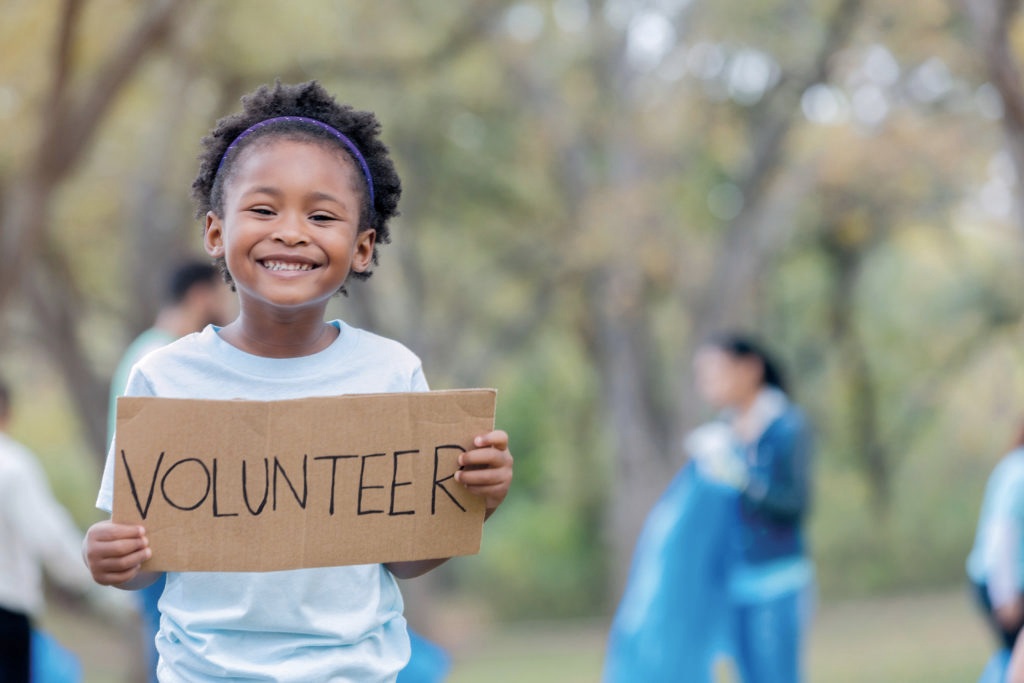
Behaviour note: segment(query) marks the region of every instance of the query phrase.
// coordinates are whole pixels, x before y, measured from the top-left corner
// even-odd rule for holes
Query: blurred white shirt
[[[81,556],[82,535],[62,505],[53,497],[44,472],[34,456],[28,449],[4,433],[0,432],[0,606],[8,610],[37,616],[44,607],[43,572],[60,585],[76,593],[86,593],[95,586]]]

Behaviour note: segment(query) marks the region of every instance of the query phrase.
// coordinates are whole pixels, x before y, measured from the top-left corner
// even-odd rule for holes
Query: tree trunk
[[[38,140],[25,168],[19,170],[16,180],[0,179],[4,193],[0,215],[0,312],[20,289],[36,313],[36,337],[42,341],[42,348],[62,370],[91,449],[100,458],[106,453],[106,382],[96,376],[79,333],[83,308],[74,304],[76,288],[70,271],[47,257],[46,250],[50,243],[50,211],[55,193],[83,157],[114,100],[148,54],[157,48],[170,31],[177,13],[184,3],[177,0],[161,0],[147,5],[135,26],[128,28],[92,83],[71,84],[73,75],[72,48],[80,17],[81,1],[67,0],[59,26],[51,94]],[[77,101],[72,101],[72,91],[86,93]]]

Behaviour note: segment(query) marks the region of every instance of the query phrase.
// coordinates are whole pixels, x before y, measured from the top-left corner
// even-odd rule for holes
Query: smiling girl
[[[242,100],[243,111],[221,120],[205,139],[193,195],[204,223],[204,245],[238,295],[239,317],[223,327],[210,326],[147,356],[133,368],[125,395],[185,398],[275,400],[346,394],[423,391],[428,388],[419,359],[402,344],[324,317],[328,301],[344,289],[349,277],[367,278],[377,260],[379,244],[390,242],[389,220],[396,215],[401,185],[373,114],[338,104],[318,83],[264,86]],[[161,623],[157,639],[159,681],[176,683],[229,679],[252,681],[393,681],[409,657],[409,641],[397,579],[421,575],[445,561],[437,560],[260,573],[170,572],[160,601]],[[151,556],[144,528],[103,521],[88,530],[85,557],[96,582],[128,589],[142,588],[157,577],[139,568]],[[512,459],[503,430],[477,436],[474,449],[461,455],[457,480],[484,499],[488,517],[505,498],[512,478]],[[113,460],[109,455],[97,505],[108,512],[112,508]]]

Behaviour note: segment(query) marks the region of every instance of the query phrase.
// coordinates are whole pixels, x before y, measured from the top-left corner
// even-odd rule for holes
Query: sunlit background
[[[332,314],[403,342],[422,357],[432,388],[498,387],[498,423],[511,433],[517,478],[509,501],[487,525],[482,552],[406,585],[410,621],[453,654],[452,681],[595,681],[639,525],[682,458],[680,438],[708,414],[693,393],[689,364],[695,344],[713,331],[736,327],[758,332],[783,361],[817,431],[816,498],[810,534],[821,589],[809,656],[811,681],[975,681],[993,647],[967,589],[964,567],[986,478],[1024,420],[1024,228],[1020,199],[1024,151],[1024,92],[1017,69],[1024,52],[1024,24],[1014,1],[706,0],[400,1],[0,0],[0,370],[16,390],[13,434],[39,454],[56,493],[83,529],[101,516],[93,507],[103,455],[109,377],[126,343],[150,324],[167,268],[184,255],[201,254],[200,225],[188,196],[201,136],[245,94],[263,82],[319,79],[341,101],[376,112],[404,182],[401,213],[374,277],[331,304]],[[54,592],[44,624],[82,657],[88,681],[132,681],[140,670],[130,624],[110,624]]]

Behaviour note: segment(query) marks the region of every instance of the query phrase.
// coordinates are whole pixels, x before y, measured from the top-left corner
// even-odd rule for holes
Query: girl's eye
[[[310,217],[310,219],[316,222],[326,223],[332,221],[337,220],[334,216],[326,214],[315,214]]]
[[[260,215],[267,216],[274,214],[269,208],[263,207],[254,207],[250,209],[250,212]]]

